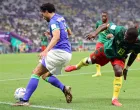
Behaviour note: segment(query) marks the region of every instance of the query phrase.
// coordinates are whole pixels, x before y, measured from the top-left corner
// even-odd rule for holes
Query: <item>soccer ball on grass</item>
[[[26,91],[26,89],[22,87],[18,88],[15,90],[14,96],[16,100],[19,100],[24,97],[24,95]]]

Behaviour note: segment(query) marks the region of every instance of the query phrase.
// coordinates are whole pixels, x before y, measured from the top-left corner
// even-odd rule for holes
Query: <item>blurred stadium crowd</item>
[[[39,12],[39,6],[43,3],[49,2],[53,3],[56,7],[58,13],[64,16],[68,23],[68,24],[72,30],[73,34],[72,39],[71,37],[71,42],[78,42],[79,39],[83,37],[88,33],[94,30],[96,21],[100,19],[100,15],[102,11],[107,11],[109,14],[111,22],[112,20],[115,24],[124,25],[127,27],[133,23],[130,21],[140,20],[140,4],[140,0],[0,0],[0,30],[2,31],[11,32],[15,32],[19,34],[20,36],[30,38],[28,39],[32,40],[35,45],[40,45],[40,37],[44,32],[48,30],[47,27],[46,21],[42,19],[42,18]],[[89,42],[83,39],[84,41],[82,42]]]

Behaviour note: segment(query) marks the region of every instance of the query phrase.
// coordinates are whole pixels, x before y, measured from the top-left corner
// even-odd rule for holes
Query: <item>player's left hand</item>
[[[86,36],[87,41],[88,40],[95,39],[97,35],[96,32],[94,32],[89,34]]]
[[[126,80],[128,70],[125,68],[123,71],[124,80]]]

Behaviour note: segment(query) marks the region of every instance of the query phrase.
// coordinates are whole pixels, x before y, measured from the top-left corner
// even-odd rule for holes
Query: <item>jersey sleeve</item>
[[[59,29],[60,31],[60,27],[58,22],[56,21],[52,22],[51,21],[50,28],[52,32],[55,30]]]
[[[66,25],[66,29],[69,29],[69,27],[67,23]]]
[[[95,28],[97,29],[99,26],[99,24],[97,20]]]
[[[124,31],[125,29],[126,31],[125,27],[121,26],[118,26],[114,24],[110,24],[108,28],[108,31],[116,37],[118,34],[122,34]]]

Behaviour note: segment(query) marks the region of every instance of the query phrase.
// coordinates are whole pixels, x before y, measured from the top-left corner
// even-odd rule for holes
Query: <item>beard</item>
[[[50,22],[50,19],[46,17],[42,17],[48,22]]]
[[[107,19],[103,19],[102,22],[105,23],[107,22]]]

